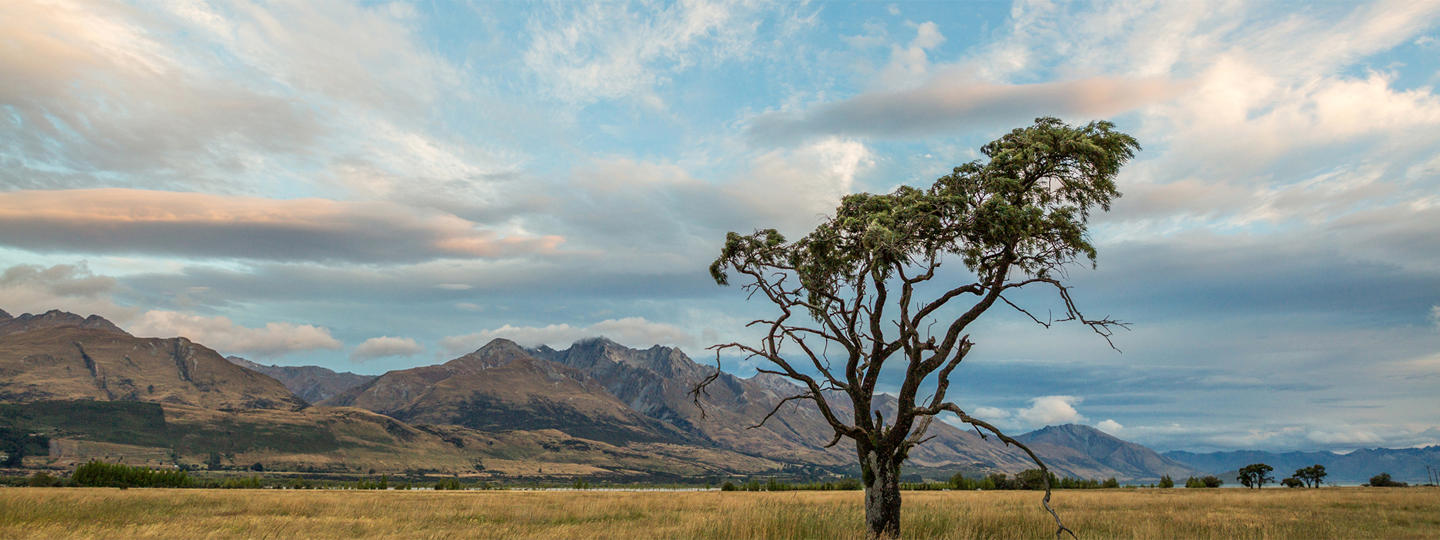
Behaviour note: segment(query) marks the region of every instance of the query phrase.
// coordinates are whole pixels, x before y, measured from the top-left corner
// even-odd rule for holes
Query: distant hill
[[[1105,478],[1114,477],[1121,480],[1150,482],[1157,481],[1162,474],[1182,480],[1200,471],[1181,462],[1165,457],[1144,446],[1122,440],[1089,426],[1068,424],[1058,426],[1050,426],[1015,437],[1032,449],[1053,468],[1071,471],[1077,476],[1085,478]]]
[[[356,406],[412,423],[453,424],[484,431],[498,431],[522,429],[556,429],[571,435],[614,444],[630,442],[696,442],[696,438],[671,426],[640,414],[615,397],[599,384],[572,368],[538,358],[509,340],[495,340],[478,350],[440,365],[393,371],[323,402],[326,406]]]
[[[779,402],[801,390],[782,377],[763,374],[744,379],[722,372],[696,405],[688,390],[714,372],[673,347],[628,348],[604,338],[581,340],[565,350],[524,348],[502,338],[443,364],[392,371],[375,378],[310,366],[264,366],[236,357],[227,358],[185,338],[138,338],[102,318],[53,311],[16,317],[0,311],[0,428],[50,437],[49,455],[24,458],[53,467],[99,455],[151,462],[199,463],[219,451],[229,467],[261,462],[268,468],[316,471],[420,471],[522,477],[597,475],[618,478],[665,478],[786,472],[806,475],[855,474],[853,446],[848,440],[826,449],[832,431],[811,403],[786,404],[764,427],[752,428]],[[1053,426],[1016,437],[1035,449],[1058,475],[1148,483],[1165,473],[1178,478],[1197,471],[1136,445],[1084,426]],[[944,422],[934,422],[928,434],[935,437],[911,451],[904,471],[909,478],[941,479],[955,473],[1018,472],[1035,466],[1020,450]],[[852,418],[848,397],[834,392],[830,403],[842,418]],[[895,397],[882,393],[873,405],[890,417],[896,406]]]
[[[85,317],[57,310],[38,315],[27,314],[0,319],[0,402],[24,402],[55,400],[145,401],[217,409],[298,409],[307,405],[276,380],[232,364],[210,349],[185,338],[139,338],[126,333],[104,318],[94,315]]]
[[[800,389],[782,377],[764,374],[746,379],[723,373],[701,398],[704,410],[696,407],[688,391],[715,368],[697,364],[676,348],[657,346],[642,350],[628,348],[603,338],[581,340],[562,352],[543,346],[532,352],[582,371],[639,412],[704,437],[726,448],[758,455],[781,456],[810,463],[846,466],[853,463],[853,446],[845,442],[829,449],[822,448],[831,438],[830,427],[810,403],[785,407],[763,427],[751,429],[781,399],[797,393]],[[1183,477],[1196,471],[1142,446],[1122,440],[1086,426],[1071,425],[1045,428],[1016,438],[1033,447],[1059,475],[1101,479],[1113,477],[1127,482],[1154,481],[1164,474]],[[937,420],[928,434],[936,437],[911,451],[908,471],[1016,472],[1036,466],[1021,451]],[[853,417],[848,398],[837,392],[829,401],[842,418]],[[876,407],[888,415],[896,408],[895,397],[883,394],[876,398]]]
[[[1164,452],[1165,456],[1211,474],[1226,475],[1248,464],[1264,463],[1272,466],[1277,479],[1289,476],[1297,469],[1317,464],[1325,466],[1327,474],[1326,482],[1357,484],[1367,482],[1369,478],[1382,472],[1389,473],[1395,480],[1416,483],[1426,482],[1426,465],[1440,470],[1440,445],[1421,448],[1393,449],[1382,448],[1362,449],[1346,454],[1327,452],[1293,452],[1237,451],[1202,453],[1179,451]]]
[[[227,360],[243,367],[269,376],[279,381],[289,390],[308,403],[317,403],[375,379],[375,376],[357,374],[349,372],[337,372],[320,366],[290,366],[264,365],[236,356],[226,356]]]

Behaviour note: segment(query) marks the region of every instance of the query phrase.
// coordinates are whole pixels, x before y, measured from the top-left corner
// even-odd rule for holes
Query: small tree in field
[[[1239,471],[1239,480],[1245,487],[1262,488],[1265,483],[1274,481],[1274,478],[1268,474],[1273,471],[1273,467],[1262,463],[1257,463],[1242,467]]]
[[[1293,477],[1303,482],[1310,487],[1318,488],[1327,474],[1323,465],[1316,464],[1312,466],[1297,469]]]
[[[1085,257],[1093,264],[1097,252],[1087,237],[1087,223],[1091,210],[1107,210],[1118,194],[1113,178],[1140,146],[1129,136],[1100,121],[1076,128],[1047,117],[1015,130],[981,148],[988,161],[967,162],[923,189],[904,186],[887,195],[855,194],[844,197],[836,212],[805,237],[792,242],[773,229],[729,235],[710,273],[719,284],[729,284],[733,272],[750,294],[772,302],[779,312],[772,317],[751,322],[765,331],[758,344],[716,344],[717,373],[695,387],[696,403],[703,388],[718,376],[718,362],[723,351],[738,352],[767,361],[761,372],[785,376],[801,384],[798,393],[778,402],[761,425],[789,401],[811,401],[834,430],[830,445],[853,440],[865,489],[866,521],[872,537],[900,535],[900,468],[910,449],[924,441],[935,416],[946,412],[1023,450],[1041,467],[1042,479],[1049,480],[1047,467],[1026,447],[991,425],[966,413],[946,396],[951,377],[974,345],[966,329],[995,304],[1009,305],[1047,328],[1053,322],[1075,320],[1109,340],[1115,319],[1090,319],[1081,314],[1062,279],[1068,266]],[[1061,310],[1060,320],[1039,319],[1008,296],[1024,288],[1042,287],[1056,292]],[[876,386],[885,367],[904,377],[898,388],[898,408],[888,414],[876,409]],[[942,264],[959,261],[968,272],[939,273]],[[1049,482],[1042,503],[1048,512]],[[1067,531],[1056,516],[1057,534]]]

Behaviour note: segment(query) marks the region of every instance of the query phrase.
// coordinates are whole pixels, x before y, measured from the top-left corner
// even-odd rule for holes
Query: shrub
[[[1159,482],[1158,487],[1162,489],[1173,488],[1175,484],[1172,478],[1167,475],[1163,475]]]
[[[1393,480],[1390,474],[1386,473],[1382,473],[1372,477],[1369,481],[1368,485],[1374,487],[1405,487],[1409,485],[1404,482],[1398,482]]]
[[[121,464],[111,464],[93,460],[77,467],[71,477],[73,485],[91,487],[188,487],[192,481],[184,471],[153,470],[147,467],[129,466]]]
[[[58,477],[53,476],[44,471],[40,471],[31,476],[27,481],[27,485],[31,487],[58,487],[63,485],[63,479]]]

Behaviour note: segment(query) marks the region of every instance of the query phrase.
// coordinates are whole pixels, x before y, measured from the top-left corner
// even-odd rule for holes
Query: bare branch
[[[799,399],[807,399],[812,397],[808,391],[804,393],[787,397],[779,401],[771,411],[758,423],[747,428],[748,429],[753,429],[762,427],[768,420],[778,412],[783,405],[791,401]]]
[[[952,403],[944,403],[940,408],[955,413],[964,422],[973,426],[978,429],[982,428],[991,432],[1005,444],[1017,447],[1024,451],[1039,467],[1045,488],[1045,494],[1042,500],[1042,506],[1054,518],[1057,528],[1055,533],[1057,540],[1061,537],[1062,533],[1068,533],[1073,538],[1077,538],[1074,532],[1064,525],[1057,513],[1050,507],[1051,489],[1050,475],[1048,468],[1038,456],[1024,444],[1005,434],[997,428],[987,422],[970,416],[962,410],[959,406]]]

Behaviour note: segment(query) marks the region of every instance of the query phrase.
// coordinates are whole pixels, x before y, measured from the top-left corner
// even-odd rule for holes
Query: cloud
[[[916,29],[916,37],[906,46],[892,45],[890,60],[874,80],[890,88],[907,87],[920,83],[929,72],[930,64],[927,51],[936,48],[945,41],[945,37],[940,33],[938,25],[932,21],[913,25]]]
[[[350,355],[352,361],[361,361],[387,357],[400,357],[413,356],[422,352],[424,348],[413,339],[409,338],[382,336],[367,339],[355,348]]]
[[[562,239],[558,237],[499,236],[455,215],[416,209],[388,202],[346,202],[323,199],[273,199],[117,188],[117,189],[0,192],[0,243],[38,251],[74,251],[98,253],[143,253],[251,259],[376,262],[402,262],[441,258],[501,257],[553,252]]]
[[[1004,409],[993,407],[982,406],[974,408],[973,412],[976,417],[992,421],[997,421],[1006,419],[1011,416],[1010,412]]]
[[[1328,446],[1343,445],[1371,445],[1383,442],[1384,438],[1369,430],[1363,429],[1348,429],[1346,430],[1315,430],[1305,434],[1308,440]]]
[[[756,29],[763,14],[755,6],[743,3],[694,1],[669,4],[663,7],[621,5],[575,4],[575,8],[559,15],[552,25],[538,19],[532,21],[528,33],[532,40],[523,55],[525,64],[558,99],[574,103],[585,103],[631,96],[654,97],[654,88],[665,81],[668,76],[695,65],[744,55],[756,40]]]
[[[884,138],[913,138],[951,132],[978,124],[1000,124],[1028,121],[1036,117],[1049,115],[1091,117],[1107,117],[1174,97],[1185,87],[1181,83],[1159,78],[1096,77],[1070,81],[1027,84],[998,84],[979,81],[956,71],[948,71],[920,86],[904,90],[869,92],[846,100],[818,105],[803,112],[780,111],[764,113],[752,119],[747,134],[760,143],[789,143],[821,136],[842,136]]]
[[[1435,325],[1437,329],[1440,329],[1440,305],[1435,305],[1431,307],[1429,319]]]
[[[507,324],[495,329],[468,334],[443,338],[439,343],[447,354],[457,355],[473,351],[494,339],[501,338],[512,340],[524,346],[546,345],[557,348],[563,348],[579,340],[592,337],[606,337],[628,346],[644,348],[652,345],[693,346],[697,341],[688,331],[669,324],[652,322],[640,317],[628,317],[620,319],[609,319],[584,327],[576,327],[566,324],[554,324],[541,327],[514,326]]]
[[[132,334],[143,337],[184,337],[225,354],[247,354],[263,357],[274,357],[296,352],[320,349],[339,350],[343,345],[332,336],[327,328],[286,322],[270,322],[259,328],[244,327],[223,316],[210,317],[171,311],[147,311],[137,322],[127,327]]]
[[[1106,419],[1096,424],[1095,427],[1100,430],[1112,435],[1117,435],[1122,430],[1124,426],[1112,419]]]
[[[552,228],[581,243],[613,253],[636,252],[627,260],[644,261],[646,273],[657,271],[657,266],[683,266],[685,272],[693,271],[696,258],[714,257],[711,251],[727,232],[771,226],[791,235],[811,230],[823,215],[831,214],[843,196],[854,191],[859,176],[874,167],[875,155],[865,144],[851,140],[828,138],[795,147],[776,149],[737,159],[745,164],[741,171],[718,178],[698,178],[679,165],[622,158],[601,158],[576,169],[566,187],[573,196],[560,202],[565,211],[556,213],[560,221]]]
[[[58,309],[84,315],[97,314],[122,324],[138,314],[139,310],[117,305],[112,299],[112,294],[120,288],[114,277],[93,274],[85,263],[75,264],[60,264],[46,267],[35,265],[16,265],[5,269],[0,275],[0,307],[14,315],[22,313],[41,313],[54,309]]]
[[[1034,427],[1061,424],[1075,423],[1085,420],[1073,406],[1082,400],[1076,396],[1058,395],[1030,399],[1031,407],[1019,409],[1016,414],[1017,418]]]
[[[132,8],[100,2],[43,4],[8,2],[0,4],[0,33],[6,36],[7,46],[0,50],[0,99],[13,121],[0,123],[9,150],[0,150],[6,177],[20,186],[43,187],[61,171],[129,171],[152,170],[189,173],[226,161],[232,169],[245,161],[234,159],[236,152],[248,155],[251,149],[278,157],[311,147],[319,130],[315,117],[291,98],[247,85],[239,85],[189,64],[184,50],[172,48],[157,37],[174,29]]]

